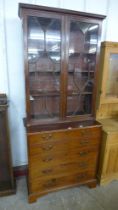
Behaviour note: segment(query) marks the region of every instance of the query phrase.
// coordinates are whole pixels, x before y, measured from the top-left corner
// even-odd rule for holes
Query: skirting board
[[[27,165],[23,165],[21,166],[17,166],[13,168],[14,176],[16,178],[20,178],[22,176],[27,176],[27,172],[28,174],[27,170],[28,166]]]

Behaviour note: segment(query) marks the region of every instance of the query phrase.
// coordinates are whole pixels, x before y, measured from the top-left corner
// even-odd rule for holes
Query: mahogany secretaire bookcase
[[[98,67],[100,38],[102,21],[104,16],[60,9],[24,4],[19,4],[19,15],[22,20],[24,40],[24,58],[25,74],[26,96],[26,110],[27,116],[25,120],[25,124],[27,133],[28,157],[28,176],[29,202],[33,202],[40,196],[49,192],[82,184],[86,184],[91,187],[96,185],[96,176],[101,136],[101,125],[95,121],[95,107]]]

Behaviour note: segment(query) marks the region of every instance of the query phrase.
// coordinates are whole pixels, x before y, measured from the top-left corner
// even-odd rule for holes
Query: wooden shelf
[[[45,92],[43,91],[41,92],[37,93],[39,92],[35,93],[32,93],[31,96],[35,98],[39,97],[43,97],[46,96],[51,97],[60,96],[60,92],[55,92],[49,91],[51,92]],[[32,99],[31,98],[31,100],[32,100]]]
[[[86,56],[91,55],[95,56],[96,54],[96,52],[92,53],[85,51],[81,51],[83,52],[79,52],[69,53],[69,58],[72,58],[78,56],[83,56],[88,55]]]
[[[51,92],[45,92],[43,91],[39,93],[38,92],[36,93],[31,93],[31,95],[33,98],[44,97],[46,96],[51,97],[60,96],[60,92],[55,92],[49,91]],[[75,95],[76,96],[81,94],[82,95],[90,95],[93,93],[91,92],[69,92],[68,91],[67,96],[74,96]],[[30,99],[31,101],[34,99]]]
[[[61,71],[37,71],[35,72],[33,71],[28,73],[31,73],[29,74],[35,77],[37,75],[38,76],[39,74],[54,74],[52,73],[57,74],[61,74]],[[96,71],[92,70],[88,71],[90,70],[83,70],[81,71],[76,71],[76,73],[93,73]],[[73,74],[74,72],[74,68],[73,70],[70,70],[67,72]],[[42,75],[40,75],[40,76],[41,76]]]
[[[51,74],[56,73],[57,74],[61,73],[61,71],[57,71],[53,70],[55,71],[34,71],[30,72],[32,71],[29,72],[31,76],[32,73],[32,76],[36,76],[37,75],[38,76],[40,74]]]

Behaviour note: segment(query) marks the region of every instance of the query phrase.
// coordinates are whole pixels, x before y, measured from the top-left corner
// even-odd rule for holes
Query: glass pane
[[[98,33],[98,25],[94,24],[76,21],[71,21],[70,25],[70,29],[69,50],[69,55],[68,76],[68,82],[67,91],[68,95],[67,100],[67,114],[68,116],[73,115],[82,115],[91,113],[92,94],[93,92],[94,76],[96,60],[97,41]]]
[[[107,85],[106,96],[118,97],[118,54],[112,54],[111,52],[110,57],[109,65],[108,74]]]
[[[39,17],[29,17],[28,20],[28,53],[29,71],[30,101],[31,113],[31,117],[35,119],[42,118],[51,118],[58,117],[59,115],[60,90],[60,59],[61,53],[60,55],[61,41],[61,22],[59,19]]]
[[[31,115],[32,119],[40,119],[38,118],[46,119],[50,117],[50,118],[54,118],[54,117],[58,116],[59,112],[59,97],[54,95],[55,96],[49,96],[45,94],[46,95],[36,97],[34,101],[33,99],[31,102]]]
[[[79,94],[77,95],[72,95],[68,96],[68,115],[83,115],[84,113],[88,114],[91,113],[91,94]]]

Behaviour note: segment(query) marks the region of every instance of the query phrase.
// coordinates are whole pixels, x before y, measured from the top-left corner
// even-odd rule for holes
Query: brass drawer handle
[[[88,144],[90,142],[87,140],[81,140],[80,143],[82,145]]]
[[[84,156],[88,155],[89,152],[87,151],[80,151],[79,154],[80,156]]]
[[[48,157],[43,159],[44,162],[48,162],[54,159],[52,157]]]
[[[66,167],[67,165],[67,167],[73,164],[74,163],[69,162],[67,163],[63,163],[59,165],[62,167]]]
[[[79,164],[79,167],[83,169],[88,167],[88,163],[84,162],[83,162]]]
[[[51,138],[52,136],[52,134],[48,134],[46,135],[42,135],[42,138],[47,140]]]
[[[87,131],[82,129],[81,132],[81,134],[85,134],[86,132]]]
[[[65,163],[60,164],[61,167],[65,167],[69,164]]]
[[[53,147],[53,145],[47,145],[49,146],[42,147],[42,149],[48,151],[52,149]]]
[[[81,179],[86,177],[86,174],[84,172],[83,174],[79,174],[77,177],[77,179]]]
[[[90,133],[87,133],[89,132],[85,130],[81,130],[81,134],[84,138],[88,138],[89,135],[90,137]]]
[[[42,138],[46,138],[46,135],[42,135]]]
[[[43,175],[44,174],[48,174],[52,173],[53,170],[51,169],[44,169],[46,170],[42,170]]]

